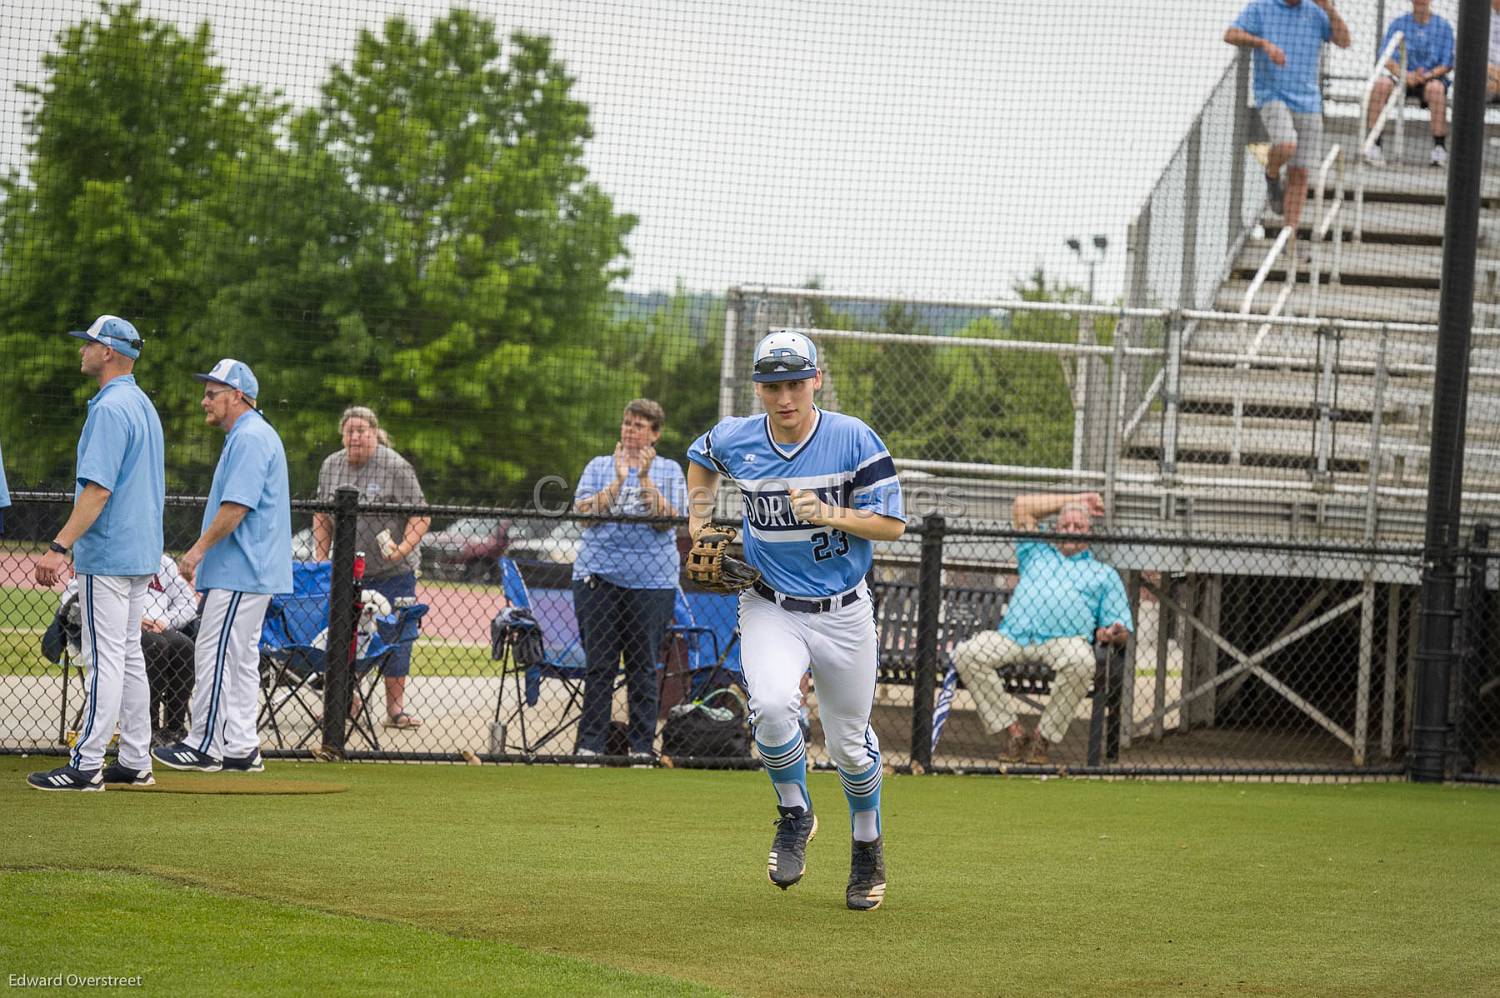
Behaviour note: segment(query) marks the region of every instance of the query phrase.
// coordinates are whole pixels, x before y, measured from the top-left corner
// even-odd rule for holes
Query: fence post
[[[1199,210],[1201,191],[1200,165],[1202,144],[1203,114],[1201,110],[1190,131],[1186,147],[1185,176],[1182,231],[1183,251],[1177,307],[1192,309],[1197,307],[1197,244],[1199,233]]]
[[[1445,217],[1433,396],[1432,439],[1429,461],[1427,512],[1422,579],[1422,616],[1418,659],[1420,671],[1410,768],[1413,781],[1434,782],[1443,780],[1450,743],[1450,684],[1457,654],[1453,642],[1457,614],[1455,604],[1468,386],[1484,139],[1484,94],[1490,8],[1480,0],[1467,0],[1459,6],[1451,154],[1447,183]]]
[[[1474,525],[1470,550],[1466,558],[1467,566],[1461,649],[1454,716],[1456,737],[1457,772],[1469,772],[1475,769],[1479,753],[1480,729],[1476,712],[1480,705],[1480,679],[1484,676],[1483,659],[1491,654],[1490,634],[1492,606],[1488,586],[1488,549],[1490,538],[1490,525],[1482,521]]]
[[[918,584],[917,668],[914,680],[911,755],[913,771],[929,771],[932,764],[932,736],[937,664],[945,520],[941,515],[933,513],[924,518]]]
[[[322,754],[334,758],[343,758],[346,744],[346,725],[352,701],[353,682],[350,646],[354,635],[353,576],[359,491],[351,486],[343,486],[336,491],[333,519],[331,556],[332,562],[328,629],[325,656],[326,666],[323,709]]]

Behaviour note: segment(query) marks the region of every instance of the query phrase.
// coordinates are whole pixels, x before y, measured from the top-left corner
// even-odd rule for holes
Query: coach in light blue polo
[[[111,783],[152,783],[148,746],[150,737],[148,680],[140,640],[140,624],[150,579],[160,566],[165,485],[163,432],[152,402],[135,382],[134,367],[144,343],[134,324],[114,315],[101,315],[86,330],[69,332],[79,340],[80,372],[98,382],[100,390],[88,401],[88,413],[77,448],[74,507],[35,567],[36,582],[47,588],[63,580],[70,551],[78,584],[86,694],[82,723],[68,765],[28,776],[29,786],[46,791],[96,791]],[[118,723],[120,734],[117,762],[104,768],[102,757]]]
[[[292,590],[290,507],[287,465],[281,438],[256,407],[259,385],[249,366],[227,357],[207,373],[194,375],[206,385],[201,403],[207,423],[227,432],[226,442],[214,474],[199,538],[178,562],[183,576],[205,593],[201,625],[195,643],[195,685],[191,704],[192,726],[185,741],[153,750],[154,758],[174,768],[190,770],[256,772],[263,770],[255,722],[259,689],[259,635],[270,596]]]

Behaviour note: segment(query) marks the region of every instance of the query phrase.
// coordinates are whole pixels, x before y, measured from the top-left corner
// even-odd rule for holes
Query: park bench
[[[908,582],[874,582],[870,588],[875,605],[878,642],[877,684],[913,686],[917,675],[919,586]],[[953,648],[972,635],[999,625],[1010,591],[996,587],[943,586],[941,591],[935,682],[941,682]],[[1095,680],[1088,694],[1091,704],[1088,737],[1087,763],[1091,768],[1118,759],[1120,734],[1120,709],[1124,662],[1124,650],[1111,645],[1095,644]],[[1040,661],[1030,661],[998,669],[1007,692],[1039,711],[1042,707],[1040,698],[1050,695],[1055,670]]]

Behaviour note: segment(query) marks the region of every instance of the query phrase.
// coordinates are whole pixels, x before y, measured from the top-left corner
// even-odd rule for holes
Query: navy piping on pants
[[[94,576],[84,575],[84,583],[87,593],[88,630],[93,655],[86,657],[85,661],[92,664],[93,675],[88,697],[89,708],[87,720],[82,731],[77,736],[71,762],[74,768],[80,768],[82,759],[81,750],[91,733],[96,720],[98,695],[99,669],[97,645],[97,632],[95,628],[94,609]]]
[[[231,597],[228,602],[216,649],[213,690],[210,700],[209,714],[205,726],[205,734],[197,749],[206,755],[213,739],[214,724],[218,721],[218,716],[228,642],[231,635],[234,618],[242,595],[237,590]]]

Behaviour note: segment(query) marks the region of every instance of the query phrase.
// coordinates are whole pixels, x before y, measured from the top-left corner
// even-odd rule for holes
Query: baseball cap
[[[252,401],[258,397],[258,382],[248,365],[231,358],[222,358],[210,372],[194,374],[194,378],[203,382],[221,384],[239,391]]]
[[[68,335],[97,342],[133,359],[139,357],[142,340],[137,330],[130,322],[116,316],[106,314],[100,316],[84,331],[69,331]]]
[[[783,329],[772,331],[760,340],[755,351],[753,381],[760,383],[810,379],[817,374],[817,350],[813,343],[802,334]]]

